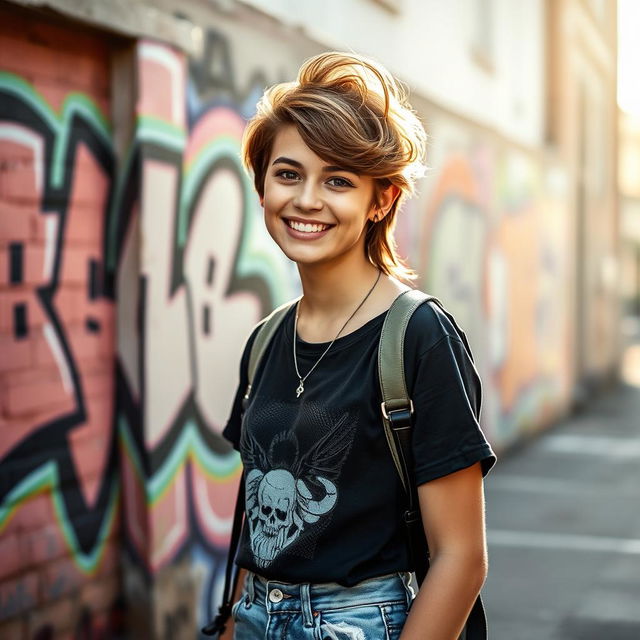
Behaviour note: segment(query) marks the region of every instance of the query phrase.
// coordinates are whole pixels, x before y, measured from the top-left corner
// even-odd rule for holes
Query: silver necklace
[[[296,397],[298,398],[304,393],[304,383],[309,376],[315,369],[345,328],[350,321],[364,304],[375,288],[381,276],[381,272],[379,269],[378,275],[373,285],[359,305],[342,326],[334,338],[323,352],[318,359],[304,377],[300,374],[297,361],[296,347],[297,331],[297,327],[299,312],[299,308],[300,300],[296,305],[296,311],[294,323],[293,342],[293,358],[295,370],[299,380],[299,384],[296,390]]]

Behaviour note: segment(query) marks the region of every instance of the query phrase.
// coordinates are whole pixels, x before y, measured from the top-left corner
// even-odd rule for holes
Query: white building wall
[[[410,85],[411,90],[443,107],[490,127],[516,142],[535,147],[543,143],[544,91],[544,0],[365,0],[364,0],[242,0],[285,24],[300,29],[328,48],[350,49],[377,58],[395,74]],[[481,63],[477,41],[489,43],[488,65]]]

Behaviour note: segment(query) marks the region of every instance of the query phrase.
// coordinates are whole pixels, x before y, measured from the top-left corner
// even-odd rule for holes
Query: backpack
[[[424,303],[430,300],[436,303],[447,316],[461,336],[465,348],[471,357],[471,351],[465,335],[458,327],[453,317],[437,298],[417,290],[407,290],[400,294],[393,302],[386,316],[381,333],[378,351],[378,369],[382,397],[381,410],[384,433],[397,471],[406,495],[407,507],[403,515],[410,557],[418,585],[424,580],[429,566],[429,553],[420,512],[417,488],[411,481],[413,466],[411,440],[413,405],[406,388],[404,362],[404,339],[407,326],[415,310]],[[244,472],[240,480],[225,576],[223,602],[215,619],[201,631],[206,635],[223,634],[230,615],[239,572],[234,562],[240,535],[244,513]],[[277,308],[261,322],[250,352],[248,368],[248,383],[243,402],[243,409],[247,407],[254,377],[260,361],[274,335],[289,309],[297,303],[297,299]],[[479,594],[458,640],[487,640],[487,624],[482,600]]]

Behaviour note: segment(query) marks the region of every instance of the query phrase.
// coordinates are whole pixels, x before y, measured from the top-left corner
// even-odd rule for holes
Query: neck
[[[305,315],[312,315],[319,314],[331,316],[340,315],[348,308],[354,308],[362,299],[373,285],[378,275],[378,269],[365,259],[356,264],[298,265],[303,291]]]

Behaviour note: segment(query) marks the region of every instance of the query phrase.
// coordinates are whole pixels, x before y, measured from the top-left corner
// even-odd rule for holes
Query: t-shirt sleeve
[[[243,409],[242,405],[248,382],[248,366],[251,349],[259,327],[256,327],[250,335],[247,341],[240,361],[239,382],[234,399],[230,415],[224,428],[222,433],[223,437],[233,445],[233,448],[239,451],[239,447],[241,432],[242,413]]]
[[[484,477],[496,462],[496,457],[484,435],[479,424],[482,398],[481,382],[470,353],[457,326],[449,322],[445,314],[431,310],[431,324],[424,333],[429,335],[429,346],[419,353],[414,365],[411,395],[414,405],[414,419],[413,444],[415,479],[418,485],[466,468],[480,461]],[[414,342],[415,347],[425,343],[419,339]],[[428,311],[422,313],[423,319],[429,315]]]

